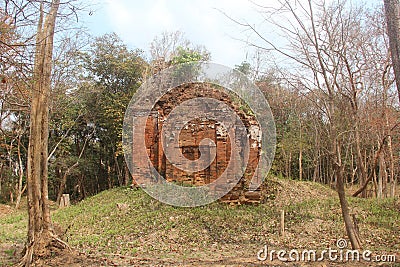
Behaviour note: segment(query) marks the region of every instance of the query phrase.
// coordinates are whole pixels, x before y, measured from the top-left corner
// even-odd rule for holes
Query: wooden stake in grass
[[[285,231],[285,221],[284,216],[285,218],[285,214],[284,210],[281,210],[280,219],[280,234],[283,238],[284,237]]]

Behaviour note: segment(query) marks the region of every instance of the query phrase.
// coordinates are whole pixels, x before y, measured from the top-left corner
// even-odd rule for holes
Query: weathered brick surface
[[[205,138],[209,138],[214,142],[203,147],[206,159],[210,159],[211,150],[216,149],[216,156],[214,160],[206,169],[192,173],[188,173],[169,162],[164,153],[161,136],[163,123],[173,109],[184,101],[198,97],[210,97],[224,102],[236,111],[246,128],[245,132],[248,137],[250,147],[245,151],[240,151],[241,154],[249,153],[249,160],[244,175],[228,194],[221,199],[221,201],[235,203],[256,203],[262,200],[262,190],[252,191],[247,191],[249,183],[255,173],[261,148],[260,128],[253,116],[247,114],[239,108],[241,104],[233,102],[227,93],[204,84],[191,84],[176,88],[164,95],[154,107],[151,115],[147,118],[136,118],[141,122],[146,119],[145,142],[146,140],[147,155],[134,155],[139,159],[134,177],[137,183],[142,183],[144,173],[139,170],[149,164],[145,157],[149,157],[151,163],[158,172],[165,177],[167,181],[187,184],[198,186],[211,183],[220,177],[222,173],[226,170],[231,158],[231,142],[227,130],[218,122],[208,119],[207,113],[197,115],[202,118],[191,121],[180,131],[178,146],[175,151],[180,151],[188,160],[197,160],[200,156],[200,142]],[[232,182],[235,174],[243,167],[233,161],[234,169],[228,172],[226,184]],[[241,137],[239,133],[243,130],[238,127],[231,130],[230,135],[234,137],[232,141],[237,143],[237,146],[242,147],[240,143]],[[135,133],[135,139],[140,138],[142,133]],[[197,107],[193,106],[191,112],[195,112]],[[211,109],[209,112],[220,112]],[[135,141],[132,149],[135,151]],[[216,191],[218,186],[225,187],[217,184]]]

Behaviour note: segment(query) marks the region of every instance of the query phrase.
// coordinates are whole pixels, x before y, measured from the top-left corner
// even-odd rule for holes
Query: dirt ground
[[[226,255],[216,255],[212,258],[207,259],[195,258],[189,258],[184,260],[131,257],[117,254],[97,255],[89,255],[80,252],[73,248],[62,250],[54,250],[51,257],[46,258],[35,261],[33,266],[44,267],[59,267],[63,266],[74,267],[87,267],[110,266],[151,266],[155,267],[168,266],[213,266],[220,267],[227,266],[231,267],[254,266],[266,266],[270,267],[277,266],[302,267],[308,266],[313,267],[334,267],[338,266],[361,267],[373,267],[377,266],[400,267],[400,262],[397,257],[396,263],[388,263],[384,264],[360,262],[348,263],[337,263],[325,261],[323,262],[289,262],[283,263],[276,260],[272,262],[270,261],[260,261],[253,257],[249,258],[243,257],[226,257]],[[18,263],[17,259],[22,255],[23,244],[14,245],[8,244],[0,244],[0,256],[4,261],[0,261],[0,266],[5,267],[12,266]],[[10,255],[5,251],[15,251]],[[232,255],[236,253],[232,250]]]
[[[59,252],[52,257],[45,259],[41,259],[34,262],[34,266],[53,267],[67,266],[72,267],[87,267],[110,266],[154,266],[152,267],[173,266],[185,267],[194,266],[208,266],[223,267],[227,266],[231,267],[254,266],[266,266],[270,267],[277,266],[300,267],[310,266],[311,267],[326,267],[347,266],[352,267],[395,266],[400,266],[400,262],[390,264],[364,263],[343,263],[321,262],[282,263],[277,261],[271,262],[267,261],[263,262],[259,261],[254,258],[248,258],[234,257],[221,259],[216,255],[215,259],[188,259],[178,262],[173,259],[156,259],[146,258],[128,257],[120,255],[109,255],[106,257],[97,256],[95,257],[86,255],[74,250],[64,250],[66,251]],[[5,247],[0,247],[0,251],[4,251]],[[19,247],[19,252],[22,252],[22,247]],[[4,266],[14,266],[11,264],[9,265],[1,265]]]
[[[13,208],[11,206],[0,204],[0,217],[1,217],[5,216],[13,211]]]

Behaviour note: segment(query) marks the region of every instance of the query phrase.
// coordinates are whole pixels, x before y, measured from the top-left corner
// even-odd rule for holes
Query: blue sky
[[[97,36],[111,32],[116,32],[130,48],[140,48],[147,52],[150,42],[164,31],[182,31],[191,42],[198,45],[204,45],[211,53],[212,61],[232,67],[247,59],[251,58],[251,49],[247,47],[245,43],[235,39],[245,39],[248,34],[244,29],[224,16],[221,11],[236,19],[244,21],[262,28],[264,33],[269,35],[271,39],[279,43],[279,37],[274,35],[274,28],[270,25],[266,25],[258,11],[260,7],[254,6],[254,1],[244,0],[155,0],[132,1],[126,0],[97,0],[98,4],[94,8],[93,14],[84,18],[85,24],[90,30],[93,35]],[[277,0],[264,1],[263,6],[277,6]],[[369,0],[368,3],[379,4],[378,0]]]

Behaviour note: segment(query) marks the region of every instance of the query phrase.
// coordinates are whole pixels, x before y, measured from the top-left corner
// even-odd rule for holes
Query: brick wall
[[[134,155],[141,159],[133,176],[136,183],[141,183],[143,173],[139,170],[148,164],[146,157],[148,156],[155,169],[169,181],[187,185],[198,186],[211,183],[217,179],[226,169],[230,161],[231,153],[231,142],[227,130],[218,122],[209,118],[207,112],[218,112],[214,110],[198,113],[198,118],[188,122],[180,132],[176,150],[181,152],[188,160],[197,160],[200,156],[200,150],[204,152],[204,157],[208,160],[214,150],[216,151],[216,157],[206,169],[197,172],[189,173],[175,166],[166,158],[162,144],[161,133],[164,121],[172,110],[184,101],[198,97],[209,97],[222,101],[233,109],[245,126],[250,145],[247,151],[240,151],[241,154],[248,153],[249,159],[243,176],[237,184],[221,201],[233,203],[259,203],[262,199],[262,189],[251,192],[247,190],[253,175],[260,180],[259,174],[254,174],[256,169],[261,148],[260,139],[260,127],[252,115],[246,114],[243,108],[243,102],[233,101],[228,92],[222,91],[206,84],[191,84],[172,89],[157,102],[148,118],[135,118],[140,121],[146,120],[145,138],[147,151],[147,155]],[[240,139],[241,129],[235,127],[230,134],[236,141]],[[207,137],[215,142],[200,147],[200,141]],[[242,166],[236,166],[231,172],[237,172]],[[235,173],[228,173],[227,177],[233,177]],[[132,148],[135,152],[135,142]],[[193,107],[193,113],[197,109]],[[165,136],[171,134],[167,132]]]

